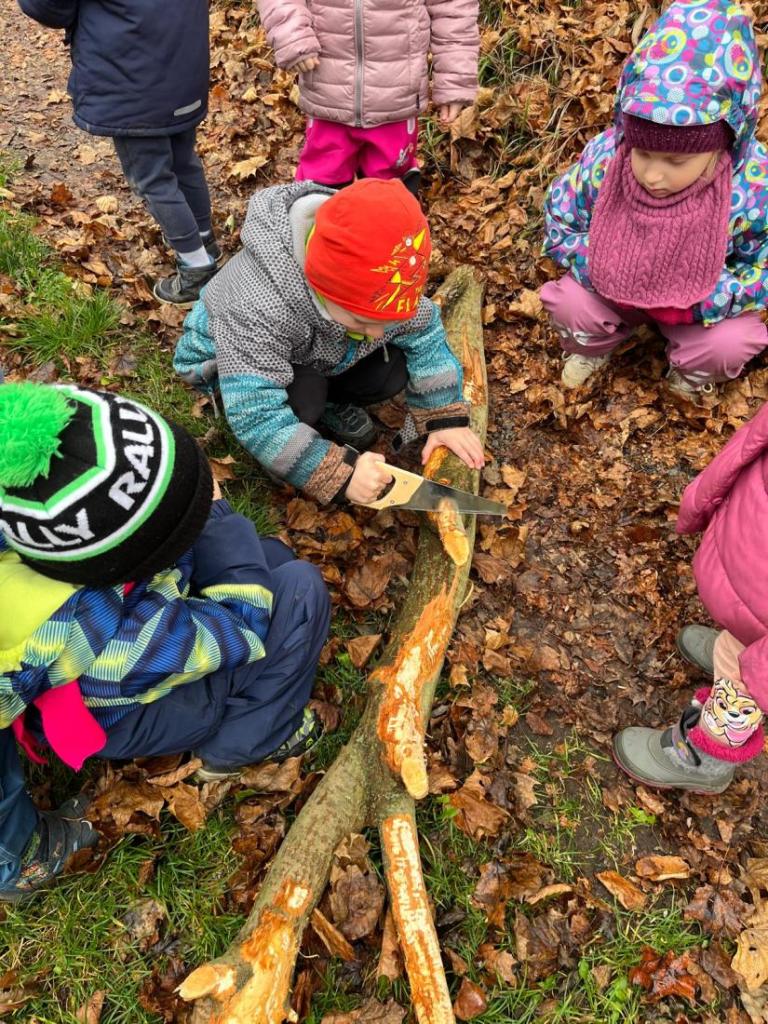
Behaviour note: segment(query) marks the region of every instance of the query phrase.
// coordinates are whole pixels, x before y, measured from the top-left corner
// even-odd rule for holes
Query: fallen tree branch
[[[370,675],[368,704],[351,738],[299,814],[274,859],[253,908],[236,940],[220,958],[193,971],[178,990],[184,999],[195,1001],[192,1024],[276,1024],[294,1018],[289,1001],[293,969],[304,929],[327,884],[334,851],[345,836],[371,826],[379,829],[392,909],[419,1024],[453,1024],[454,1018],[421,868],[414,802],[428,794],[424,734],[445,655],[466,590],[475,528],[474,516],[460,530],[466,537],[466,558],[447,558],[441,540],[432,529],[422,528],[409,588],[383,654]],[[471,404],[471,425],[484,442],[487,428],[487,387],[481,325],[482,289],[468,267],[461,267],[450,276],[437,294],[451,345],[464,370],[464,395]],[[442,448],[428,466],[427,474],[462,490],[477,491],[479,475]]]

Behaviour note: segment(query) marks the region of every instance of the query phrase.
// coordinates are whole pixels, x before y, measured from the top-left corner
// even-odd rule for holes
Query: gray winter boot
[[[714,660],[713,656],[714,646],[719,634],[719,630],[695,624],[686,626],[677,633],[676,642],[679,653],[691,664],[700,668],[710,676],[714,674]]]
[[[177,261],[177,268],[175,273],[167,278],[157,281],[154,286],[153,291],[154,296],[161,301],[177,305],[181,307],[190,307],[198,300],[201,289],[212,279],[218,268],[216,263],[214,259],[208,267],[193,267],[187,266]]]
[[[666,729],[654,729],[643,727],[629,727],[616,734],[613,743],[613,757],[618,766],[635,781],[655,788],[666,789],[678,788],[700,794],[718,794],[724,791],[733,780],[734,766],[728,762],[719,760],[693,747],[687,739],[688,731],[698,723],[700,712],[698,707],[689,707],[683,713],[678,723]]]

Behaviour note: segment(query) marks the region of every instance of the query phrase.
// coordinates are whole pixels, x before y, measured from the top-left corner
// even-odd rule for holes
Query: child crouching
[[[430,253],[429,228],[417,201],[400,182],[365,179],[337,193],[309,182],[269,188],[252,196],[242,235],[244,247],[211,282],[187,317],[173,367],[189,384],[213,390],[219,385],[226,415],[238,440],[270,474],[287,481],[322,503],[343,498],[360,503],[372,502],[391,478],[379,453],[359,451],[371,444],[377,431],[364,407],[405,392],[409,413],[398,443],[423,440],[423,462],[437,445],[445,445],[472,467],[481,468],[484,460],[481,442],[469,428],[469,407],[462,397],[462,369],[449,348],[438,308],[422,295],[427,278]]]
[[[547,236],[543,250],[568,271],[561,280],[544,284],[540,296],[560,336],[565,356],[562,381],[566,387],[578,387],[606,365],[612,351],[642,323],[655,324],[668,341],[668,386],[677,396],[694,401],[713,391],[716,383],[740,376],[746,362],[767,347],[768,334],[757,312],[768,304],[768,154],[754,136],[762,81],[759,57],[750,20],[742,9],[710,1],[673,3],[632,54],[623,71],[616,106],[615,126],[589,142],[579,162],[551,185],[545,205]]]
[[[317,569],[297,560],[280,541],[259,538],[252,524],[215,496],[208,463],[192,436],[137,402],[72,386],[53,387],[29,383],[0,385],[0,901],[19,901],[56,877],[72,853],[98,838],[77,806],[39,813],[28,796],[13,735],[34,759],[41,741],[77,770],[87,757],[128,758],[192,751],[204,761],[200,776],[208,780],[234,775],[243,764],[300,753],[320,735],[319,723],[307,706],[319,656],[329,628],[330,599]]]

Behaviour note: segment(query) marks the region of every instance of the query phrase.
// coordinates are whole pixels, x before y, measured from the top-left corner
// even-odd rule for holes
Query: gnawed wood
[[[380,828],[393,914],[420,1024],[453,1024],[453,1016],[422,875],[412,796],[427,795],[423,735],[447,648],[467,588],[470,559],[459,565],[447,557],[435,531],[423,528],[407,593],[379,662],[371,672],[368,704],[351,738],[305,804],[273,860],[253,908],[237,939],[218,960],[198,970],[234,970],[235,991],[218,1000],[208,991],[194,1003],[193,1024],[271,1024],[291,1018],[288,1001],[291,977],[303,930],[328,881],[334,851],[344,837],[368,826]],[[471,404],[471,426],[484,443],[487,425],[487,395],[481,321],[482,289],[469,268],[458,268],[434,297],[442,307],[449,343],[464,368],[464,396]],[[477,492],[480,477],[445,449],[438,449],[440,478],[458,489]],[[302,892],[294,913],[288,911],[286,883]],[[474,516],[465,524],[469,553],[474,540]],[[423,933],[416,937],[414,922],[420,920]],[[390,714],[381,714],[387,702]]]
[[[385,870],[396,927],[409,980],[412,1000],[420,1024],[453,1024],[454,1018],[450,996],[442,964],[439,942],[432,917],[422,872],[417,831],[413,814],[403,813],[384,818],[380,827]]]

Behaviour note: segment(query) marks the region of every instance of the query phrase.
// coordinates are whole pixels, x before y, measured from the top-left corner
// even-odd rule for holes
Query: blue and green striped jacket
[[[136,707],[162,698],[174,688],[222,669],[233,669],[264,657],[272,605],[271,577],[257,532],[250,521],[233,512],[226,501],[216,501],[204,529],[191,549],[171,568],[147,580],[138,581],[126,596],[123,586],[79,588],[14,650],[0,650],[0,729],[8,726],[45,690],[79,680],[84,703],[105,730]],[[0,616],[11,615],[19,596],[10,582],[0,586]],[[0,558],[14,557],[0,535]]]

